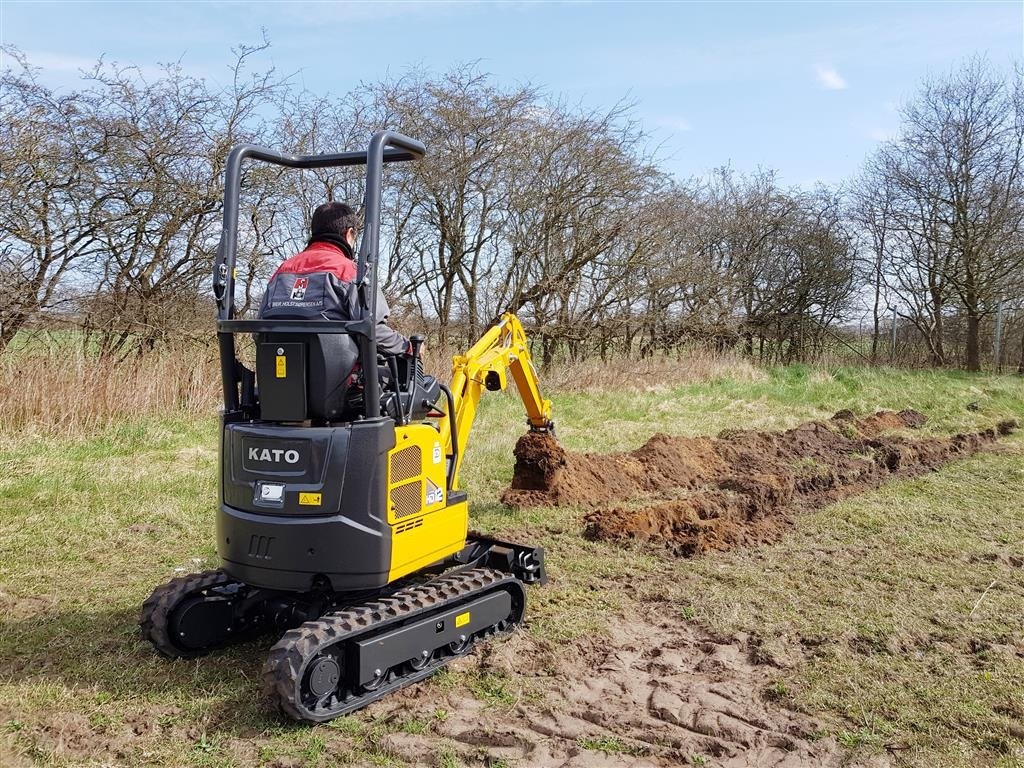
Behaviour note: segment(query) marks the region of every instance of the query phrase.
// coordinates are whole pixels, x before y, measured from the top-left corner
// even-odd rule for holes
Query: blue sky
[[[297,81],[315,92],[343,94],[357,83],[420,64],[438,70],[472,60],[504,82],[532,81],[589,108],[609,107],[623,98],[636,103],[636,114],[660,144],[665,166],[682,177],[727,163],[740,170],[772,166],[788,184],[835,183],[855,172],[868,150],[898,127],[897,106],[928,72],[943,72],[967,55],[984,52],[994,64],[1007,69],[1024,58],[1024,2],[814,3],[525,3],[45,2],[0,1],[0,41],[19,47],[58,85],[72,83],[76,72],[100,56],[144,66],[179,59],[189,72],[223,80],[232,44],[258,42],[264,27],[272,45],[259,62],[296,75]]]

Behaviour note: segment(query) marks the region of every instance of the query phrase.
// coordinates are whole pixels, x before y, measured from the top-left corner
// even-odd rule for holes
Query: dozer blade
[[[513,629],[522,622],[526,600],[524,584],[513,575],[488,568],[472,568],[445,574],[430,581],[403,589],[383,598],[327,614],[287,632],[272,649],[263,671],[264,691],[278,710],[297,720],[324,722],[361,708],[406,685],[424,679],[455,658],[468,652],[478,640]]]

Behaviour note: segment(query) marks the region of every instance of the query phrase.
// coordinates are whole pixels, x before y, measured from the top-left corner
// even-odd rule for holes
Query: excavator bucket
[[[551,491],[559,480],[566,465],[566,453],[551,432],[530,431],[520,437],[514,449],[515,463],[511,489],[519,491]]]

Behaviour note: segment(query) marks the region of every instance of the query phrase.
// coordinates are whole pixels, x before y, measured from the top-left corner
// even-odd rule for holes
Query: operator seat
[[[360,361],[359,345],[351,334],[264,333],[257,335],[257,380],[262,419],[269,421],[300,422],[311,420],[331,422],[349,420],[364,411],[362,386],[354,386],[359,371],[375,371],[381,383],[381,412],[401,423],[425,418],[432,412],[441,395],[441,387],[434,377],[422,374],[418,363],[405,356],[385,358],[383,363]],[[295,320],[351,320],[354,298],[351,284],[342,282],[333,273],[319,272],[304,275],[278,273],[271,280],[260,309],[260,319]],[[422,343],[422,337],[414,337],[414,344]]]
[[[358,369],[360,348],[351,334],[265,333],[256,335],[257,351],[256,370],[262,419],[271,421],[344,420],[351,409],[348,396]],[[347,290],[351,287],[330,273],[320,272],[302,275],[286,273],[275,274],[268,285],[259,313],[260,319],[297,320],[349,319]]]
[[[257,342],[256,369],[262,420],[287,422],[313,420],[334,421],[345,420],[347,413],[348,394],[356,374],[359,357],[358,345],[350,334],[305,334],[269,333],[259,335]],[[303,319],[278,317],[277,319]]]

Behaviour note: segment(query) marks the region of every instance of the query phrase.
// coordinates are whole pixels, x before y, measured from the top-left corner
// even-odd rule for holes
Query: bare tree
[[[224,159],[233,144],[256,141],[301,154],[362,149],[373,130],[393,127],[424,140],[430,151],[422,162],[388,166],[382,239],[383,283],[402,322],[436,331],[440,342],[472,340],[500,311],[517,310],[534,329],[544,364],[596,354],[683,354],[686,345],[701,344],[779,361],[813,358],[832,346],[854,302],[871,307],[871,358],[878,360],[884,308],[893,301],[930,362],[946,365],[964,327],[967,367],[978,368],[986,331],[980,325],[999,299],[1024,301],[1024,207],[1019,175],[1024,132],[1024,89],[1019,76],[1007,83],[976,60],[944,79],[928,81],[906,108],[903,134],[871,156],[843,208],[832,191],[783,188],[770,169],[744,175],[721,168],[701,178],[675,182],[660,170],[628,103],[589,112],[548,96],[531,83],[507,87],[470,65],[439,74],[424,71],[361,86],[340,99],[294,90],[272,73],[249,73],[250,61],[262,47],[240,49],[228,87],[215,87],[171,65],[150,81],[138,70],[100,62],[78,90],[55,94],[43,87],[21,55],[0,80],[0,145],[5,163],[0,178],[0,345],[7,345],[20,329],[62,321],[80,323],[90,347],[125,354],[207,330],[209,268],[219,224]],[[311,211],[325,199],[358,203],[364,193],[362,168],[345,168],[296,173],[254,164],[245,166],[237,282],[243,313],[255,307],[273,266],[304,246]]]
[[[895,169],[895,182],[936,225],[916,234],[926,237],[931,251],[949,250],[950,260],[940,259],[937,267],[961,303],[967,322],[966,367],[973,371],[981,369],[980,324],[995,308],[1009,280],[1024,268],[1024,252],[1013,246],[1024,223],[1021,188],[1022,154],[1024,150],[1024,98],[1020,73],[1009,83],[995,75],[984,59],[972,59],[943,79],[926,80],[918,96],[903,109],[904,128],[895,148],[903,160]]]
[[[491,77],[469,66],[454,69],[439,77],[416,71],[398,80],[379,83],[368,88],[380,126],[389,125],[422,139],[431,149],[426,159],[404,170],[406,179],[399,178],[390,206],[403,225],[395,229],[393,240],[419,254],[421,276],[428,285],[429,308],[436,316],[443,344],[454,319],[464,322],[468,337],[475,338],[486,321],[482,282],[503,255],[497,241],[502,237],[513,179],[518,172],[516,144],[524,133],[524,121],[537,101],[537,91],[528,85],[505,89],[496,85]],[[393,268],[399,254],[392,253]]]
[[[101,252],[99,235],[103,220],[104,194],[97,194],[97,166],[109,149],[111,137],[105,126],[82,118],[93,107],[89,95],[78,92],[58,95],[38,82],[38,73],[17,50],[4,49],[15,67],[0,73],[0,155],[4,166],[0,178],[0,350],[6,347],[20,330],[38,318],[42,312],[59,309],[80,286],[75,284],[74,271],[95,259]]]
[[[871,158],[862,173],[852,182],[848,215],[855,227],[855,236],[859,235],[855,256],[861,279],[868,291],[872,324],[870,358],[873,363],[878,362],[882,319],[886,309],[887,280],[887,265],[891,262],[896,238],[894,217],[895,195],[891,179],[874,164],[878,159],[877,155]]]
[[[584,280],[596,285],[595,280],[611,271],[611,280],[601,280],[606,286],[629,277],[638,241],[634,224],[650,191],[659,187],[664,177],[640,154],[645,135],[628,119],[629,107],[623,103],[605,113],[577,114],[557,104],[535,112],[527,135],[523,136],[509,238],[512,258],[503,277],[503,303],[515,312],[528,307],[540,332],[544,365],[551,364],[561,336],[575,325],[572,300]],[[608,296],[602,292],[587,303],[604,302]]]
[[[204,81],[185,74],[177,65],[167,65],[159,79],[149,82],[137,68],[98,67],[90,76],[93,111],[89,118],[105,126],[111,139],[99,168],[99,186],[105,198],[100,236],[105,256],[94,277],[98,290],[86,305],[86,330],[97,334],[103,349],[110,352],[137,345],[151,347],[158,341],[191,327],[208,309],[198,293],[209,275],[218,232],[224,162],[232,145],[254,140],[259,109],[267,104],[277,85],[272,73],[245,74],[247,59],[262,47],[241,49],[233,66],[231,83],[224,89],[213,89]]]

